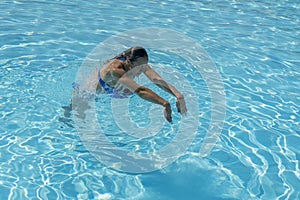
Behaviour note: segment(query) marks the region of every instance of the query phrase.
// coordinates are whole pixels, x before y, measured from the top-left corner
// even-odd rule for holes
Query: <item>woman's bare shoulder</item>
[[[101,69],[101,75],[105,80],[108,74],[111,80],[112,77],[118,77],[122,76],[125,72],[124,67],[124,63],[122,61],[115,59],[114,59],[110,61]]]

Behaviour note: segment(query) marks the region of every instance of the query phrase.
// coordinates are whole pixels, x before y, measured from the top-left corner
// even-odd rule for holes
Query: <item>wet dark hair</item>
[[[134,62],[136,60],[141,57],[147,57],[148,59],[148,55],[146,51],[143,47],[139,46],[136,46],[132,47],[126,50],[121,54],[115,57],[115,58],[119,59],[117,58],[123,58],[125,59],[127,58],[131,61],[129,62]]]

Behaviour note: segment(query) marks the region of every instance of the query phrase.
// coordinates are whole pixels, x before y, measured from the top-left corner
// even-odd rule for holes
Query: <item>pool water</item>
[[[192,200],[207,199],[212,200],[247,199],[300,199],[300,172],[299,168],[300,150],[300,113],[300,67],[300,2],[288,0],[272,1],[236,1],[232,0],[212,1],[110,1],[67,1],[63,0],[49,1],[36,0],[30,1],[4,1],[0,2],[0,130],[0,199],[131,199]],[[91,51],[100,43],[113,35],[129,30],[146,27],[157,27],[169,29],[182,33],[200,43],[214,61],[223,81],[226,93],[226,117],[219,141],[207,157],[200,157],[198,153],[209,126],[211,114],[210,109],[210,95],[205,83],[197,71],[188,70],[189,63],[179,57],[168,63],[171,55],[150,51],[150,64],[158,67],[162,65],[180,70],[198,95],[199,111],[198,121],[199,125],[195,138],[185,155],[163,169],[147,173],[134,174],[121,172],[107,167],[97,160],[83,145],[71,116],[65,116],[63,107],[69,105],[72,97],[72,84],[82,63]],[[167,131],[149,143],[151,152],[157,147],[156,143],[162,145],[172,140]],[[174,112],[174,121],[168,130],[177,126],[176,122],[182,117]],[[137,105],[149,109],[150,104],[139,104],[138,98],[132,98]],[[143,118],[136,118],[136,123],[144,127]],[[99,121],[103,119],[98,112]],[[139,115],[132,110],[132,115]]]

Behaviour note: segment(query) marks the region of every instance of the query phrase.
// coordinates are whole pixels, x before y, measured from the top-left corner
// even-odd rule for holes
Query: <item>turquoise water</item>
[[[1,1],[0,24],[0,123],[0,199],[160,199],[164,200],[199,199],[221,200],[234,199],[300,199],[299,147],[300,143],[299,119],[300,45],[300,2],[284,0],[274,2],[268,1],[164,1],[160,2],[122,1],[103,2],[99,1],[60,1]],[[134,174],[124,173],[108,168],[95,159],[83,145],[71,118],[65,118],[63,106],[69,105],[72,95],[71,85],[81,64],[91,51],[101,42],[115,34],[132,29],[152,26],[171,29],[184,34],[200,43],[214,61],[222,77],[226,93],[226,117],[219,141],[213,148],[209,156],[202,158],[198,154],[210,122],[210,96],[205,83],[197,72],[185,70],[181,71],[199,96],[199,126],[195,139],[184,156],[164,169],[148,173]],[[152,65],[160,63],[180,70],[185,61],[179,58],[171,59],[169,54],[159,54],[150,51]],[[174,120],[180,120],[180,116],[174,113]],[[137,123],[143,124],[143,119],[137,118]],[[164,141],[162,134],[156,141]]]

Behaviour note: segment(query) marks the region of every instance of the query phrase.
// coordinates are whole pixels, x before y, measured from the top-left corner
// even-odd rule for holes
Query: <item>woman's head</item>
[[[127,58],[128,58],[130,62],[134,65],[138,65],[147,64],[148,62],[148,55],[146,51],[143,47],[137,46],[135,46],[123,52],[123,55]]]

